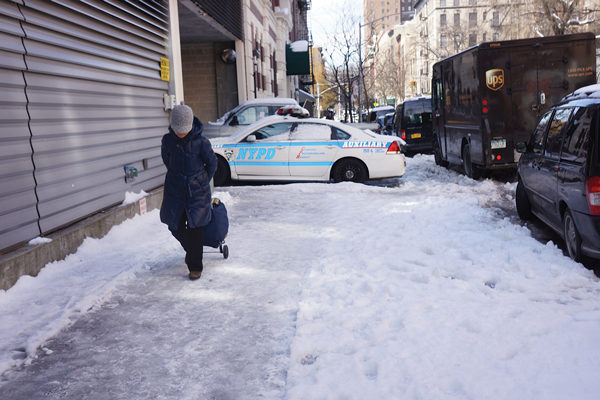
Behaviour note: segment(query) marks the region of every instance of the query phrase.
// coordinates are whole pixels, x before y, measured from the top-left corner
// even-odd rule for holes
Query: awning
[[[286,53],[287,75],[310,75],[310,61],[307,41],[298,41],[291,44],[286,44]]]

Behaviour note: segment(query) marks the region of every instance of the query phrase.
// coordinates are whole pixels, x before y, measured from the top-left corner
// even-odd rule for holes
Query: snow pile
[[[292,52],[308,52],[308,41],[304,40],[299,40],[290,44],[290,48]]]
[[[53,240],[49,238],[37,237],[33,239],[31,239],[28,243],[28,245],[32,245],[33,246],[42,244],[49,243]]]
[[[122,203],[122,205],[126,205],[134,203],[147,196],[148,195],[145,191],[141,190],[140,193],[128,192],[125,193],[125,199]]]

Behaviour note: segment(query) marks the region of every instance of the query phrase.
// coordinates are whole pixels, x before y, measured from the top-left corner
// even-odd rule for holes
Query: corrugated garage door
[[[163,108],[163,95],[168,91],[168,82],[160,80],[160,58],[165,56],[168,37],[168,8],[165,0],[78,0],[0,0],[0,149],[0,251],[66,225],[122,201],[126,191],[150,190],[162,184],[165,170],[160,157],[160,140],[168,125],[168,115]],[[132,181],[125,181],[125,165],[137,168],[138,176]]]

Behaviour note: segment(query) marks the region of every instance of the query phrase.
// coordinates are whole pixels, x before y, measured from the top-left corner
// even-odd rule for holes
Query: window
[[[446,48],[446,36],[445,34],[441,34],[440,37],[440,48]]]
[[[373,7],[374,5],[374,3],[372,2],[370,2],[370,6]]]
[[[562,132],[568,121],[573,110],[572,108],[563,108],[556,111],[552,121],[548,130],[546,141],[544,148],[544,155],[553,158],[559,158],[560,150],[562,143]]]
[[[485,33],[483,33],[483,37],[482,40],[484,43],[487,39],[487,34]]]
[[[308,123],[300,122],[297,127],[293,131],[291,137],[292,140],[316,140],[327,141],[332,139],[332,128],[328,125],[316,123]]]
[[[351,135],[346,132],[341,130],[337,128],[332,127],[333,131],[332,138],[334,140],[349,140],[351,137]]]
[[[552,114],[551,110],[545,114],[540,121],[532,134],[531,139],[531,145],[534,153],[541,153],[544,134],[549,121]]]
[[[492,23],[493,26],[498,26],[499,24],[499,12],[495,11],[497,12],[493,12],[493,16]]]
[[[476,0],[469,0],[469,5],[472,6],[476,5]]]
[[[425,111],[421,102],[419,101],[413,101],[409,102],[406,102],[404,108],[404,125],[407,127],[421,127],[423,124],[423,116],[425,115]],[[431,120],[431,118],[428,119]]]
[[[460,0],[454,0],[454,6],[460,6]]]
[[[476,34],[470,34],[469,37],[469,47],[475,46],[476,44]]]
[[[578,108],[573,114],[572,123],[567,131],[563,142],[562,149],[561,159],[570,162],[582,164],[586,161],[589,136],[591,122],[593,118],[593,114],[589,109],[583,108]]]
[[[477,13],[470,13],[469,16],[469,26],[472,27],[477,26]]]
[[[499,39],[499,33],[494,33],[493,36],[493,41],[498,41]]]
[[[238,125],[249,125],[264,117],[269,115],[269,110],[268,106],[255,106],[253,107],[249,107],[244,110],[237,115]]]
[[[487,16],[487,11],[484,11],[483,14],[483,18],[482,18],[484,22],[486,20]]]
[[[440,0],[440,7],[445,7],[446,5],[446,0]]]
[[[454,14],[454,25],[455,27],[459,27],[460,25],[460,15],[461,14],[458,13]]]
[[[282,123],[270,125],[263,127],[247,136],[255,135],[256,140],[275,141],[280,141],[289,140],[289,135],[292,127],[294,123],[292,121],[287,123]]]
[[[440,25],[442,28],[447,26],[446,19],[446,14],[441,14],[440,17]]]

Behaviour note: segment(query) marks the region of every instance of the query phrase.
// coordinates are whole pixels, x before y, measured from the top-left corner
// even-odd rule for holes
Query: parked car
[[[393,133],[393,123],[394,113],[388,113],[379,117],[377,120],[378,127],[377,128],[376,133],[384,135],[392,135]]]
[[[215,122],[209,122],[204,125],[203,133],[207,138],[226,137],[253,123],[262,118],[274,115],[282,106],[289,105],[298,105],[298,102],[292,98],[261,98],[248,100],[242,103],[224,115]]]
[[[542,116],[527,143],[521,142],[517,144],[516,151],[521,154],[518,166],[518,180],[516,192],[516,208],[521,219],[528,220],[534,215],[554,230],[564,239],[569,256],[576,261],[580,261],[586,256],[600,259],[600,251],[600,85],[592,85],[580,89],[565,97]]]
[[[371,109],[369,115],[368,122],[376,122],[379,117],[384,116],[388,113],[392,112],[393,114],[394,110],[394,106],[379,106]]]
[[[362,131],[346,124],[331,120],[278,115],[265,118],[227,138],[217,138],[211,139],[212,146],[218,158],[218,168],[213,181],[217,186],[225,184],[230,180],[322,181],[328,181],[332,179],[336,182],[345,181],[362,182],[369,180],[403,176],[406,168],[405,158],[401,153],[400,144],[397,138],[375,134],[369,131]]]
[[[397,106],[393,123],[393,129],[400,138],[407,143],[402,146],[403,153],[407,154],[424,153],[432,153],[436,139],[432,127],[432,108],[430,96],[422,96],[405,100],[404,102]]]

